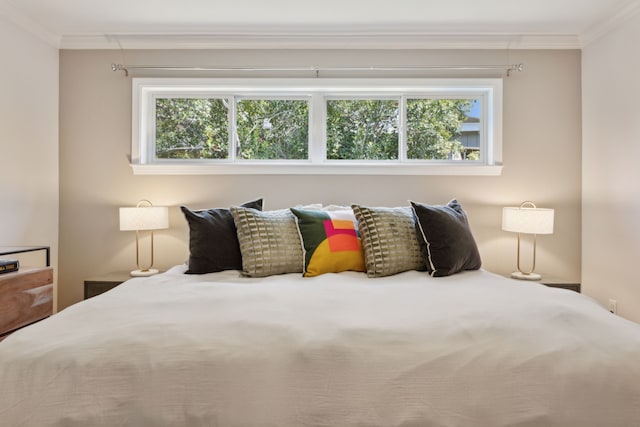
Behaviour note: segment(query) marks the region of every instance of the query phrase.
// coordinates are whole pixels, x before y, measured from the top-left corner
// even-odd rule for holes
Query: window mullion
[[[236,119],[237,115],[236,98],[235,96],[229,96],[227,99],[229,104],[228,109],[228,118],[229,148],[229,161],[236,163],[236,155],[238,151],[238,147],[237,124]]]
[[[407,159],[407,142],[406,138],[407,134],[406,132],[407,128],[406,124],[407,120],[406,105],[406,96],[401,96],[399,102],[399,115],[398,119],[399,121],[398,125],[399,129],[399,151],[398,158],[400,162],[405,162]]]
[[[326,159],[326,114],[325,97],[320,93],[313,93],[311,96],[309,118],[309,160],[313,163],[323,163]]]

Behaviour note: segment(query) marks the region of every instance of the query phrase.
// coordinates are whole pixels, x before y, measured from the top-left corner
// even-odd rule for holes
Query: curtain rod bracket
[[[112,71],[114,72],[118,71],[122,71],[124,72],[126,77],[128,77],[129,73],[127,68],[123,65],[122,64],[118,64],[112,63],[111,66]]]
[[[514,64],[510,67],[507,70],[507,74],[508,78],[510,76],[512,71],[516,71],[520,72],[523,71],[524,67],[524,64],[522,63],[517,63],[519,64]]]

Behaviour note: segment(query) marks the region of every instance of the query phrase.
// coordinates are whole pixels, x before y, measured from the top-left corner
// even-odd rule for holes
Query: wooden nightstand
[[[130,274],[127,272],[114,272],[92,277],[84,281],[84,299],[87,299],[105,292],[119,285],[125,281],[131,278]]]
[[[0,275],[0,341],[13,332],[25,326],[51,316],[53,308],[53,267],[21,267],[18,271]]]
[[[581,294],[581,283],[551,276],[545,276],[543,275],[540,281],[530,281],[533,283],[538,283],[550,287],[556,288],[560,288],[574,291]],[[516,278],[512,280],[517,280]],[[511,278],[510,276],[507,278]]]

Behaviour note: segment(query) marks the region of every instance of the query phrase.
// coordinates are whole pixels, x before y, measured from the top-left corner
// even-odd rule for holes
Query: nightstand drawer
[[[99,295],[112,289],[132,277],[127,273],[112,273],[87,279],[84,282],[84,299],[90,298]]]
[[[33,268],[25,267],[14,273],[3,274],[0,278],[0,335],[4,334],[43,319],[51,315],[53,308],[53,271],[52,267]]]
[[[551,282],[544,282],[544,279],[541,283],[549,287],[561,288],[571,290],[576,292],[581,293],[581,284],[579,283],[573,283]]]
[[[85,286],[84,297],[85,299],[93,297],[103,293],[119,285],[121,283],[107,282],[85,282]]]

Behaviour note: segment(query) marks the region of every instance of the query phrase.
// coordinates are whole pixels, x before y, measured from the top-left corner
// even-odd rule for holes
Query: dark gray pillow
[[[242,259],[235,224],[230,209],[220,208],[193,211],[184,206],[180,207],[189,225],[189,248],[190,252],[186,274],[200,274],[230,270],[242,270]],[[263,199],[259,199],[245,204],[241,206],[262,210]]]
[[[464,270],[478,270],[481,266],[481,258],[469,226],[466,214],[455,198],[446,205],[436,205],[432,206],[411,202],[412,207],[416,221],[416,228],[425,264],[430,275],[436,277],[448,276]]]

